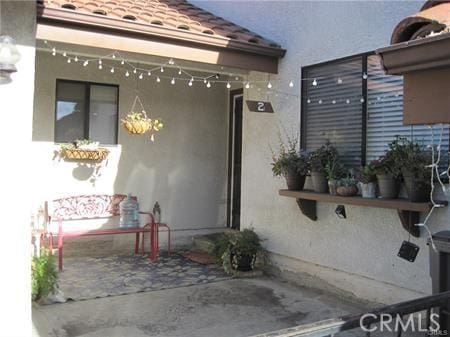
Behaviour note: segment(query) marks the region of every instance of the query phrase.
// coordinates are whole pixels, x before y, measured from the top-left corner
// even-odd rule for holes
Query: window
[[[113,85],[95,84],[81,82],[62,80],[57,80],[56,87],[55,135],[55,142],[59,143],[66,142],[72,142],[78,139],[88,139],[97,141],[103,144],[117,144],[118,106],[118,87]]]
[[[403,76],[384,75],[379,56],[371,54],[366,54],[302,68],[302,78],[308,79],[303,82],[302,101],[302,121],[301,125],[302,147],[307,150],[313,150],[324,144],[328,138],[337,148],[342,158],[343,163],[348,167],[356,167],[377,158],[386,151],[390,142],[395,139],[396,135],[404,136],[411,140],[426,144],[431,143],[432,133],[428,126],[420,125],[408,126],[403,124]],[[444,128],[443,145],[444,151],[448,151],[449,145],[449,126]],[[435,141],[436,143],[441,131],[441,127],[434,126]]]

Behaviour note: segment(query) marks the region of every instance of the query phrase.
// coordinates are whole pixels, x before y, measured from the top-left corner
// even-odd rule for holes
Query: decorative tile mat
[[[231,278],[217,265],[203,265],[189,260],[179,255],[161,256],[152,264],[146,256],[134,256],[83,257],[65,258],[63,271],[60,275],[59,286],[66,299],[81,300],[134,293],[195,285],[219,281]]]

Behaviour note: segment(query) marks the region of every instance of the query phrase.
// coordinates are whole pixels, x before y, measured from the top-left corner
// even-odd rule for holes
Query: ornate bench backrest
[[[53,200],[49,206],[50,217],[54,220],[68,220],[91,219],[106,218],[119,215],[119,203],[127,197],[123,194],[115,194],[113,195],[84,195],[67,197]],[[137,200],[136,196],[131,198]]]

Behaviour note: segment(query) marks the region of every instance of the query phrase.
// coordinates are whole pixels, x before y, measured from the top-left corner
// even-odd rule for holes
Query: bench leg
[[[139,250],[139,238],[140,240],[139,234],[140,236],[139,232],[136,233],[135,246],[135,254],[138,254]]]

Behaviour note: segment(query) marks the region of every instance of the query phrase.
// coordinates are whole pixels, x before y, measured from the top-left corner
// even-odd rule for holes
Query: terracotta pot
[[[357,194],[358,190],[357,186],[353,185],[354,186],[338,186],[336,190],[338,195],[343,196],[353,196]]]
[[[400,181],[397,179],[390,175],[382,175],[378,174],[377,177],[380,194],[380,198],[395,199],[398,197],[400,186]]]
[[[306,176],[304,175],[293,174],[289,174],[285,176],[285,177],[288,189],[291,190],[303,190],[303,189],[305,182]]]
[[[324,172],[311,172],[311,176],[312,180],[313,190],[318,193],[327,193],[328,191],[328,183]]]
[[[415,202],[426,202],[430,200],[431,186],[430,181],[425,181],[420,179],[416,179],[413,175],[407,173],[403,173],[403,175],[405,186],[408,196],[408,200]]]
[[[372,182],[370,183],[360,183],[362,197],[365,198],[376,198],[376,183]]]

